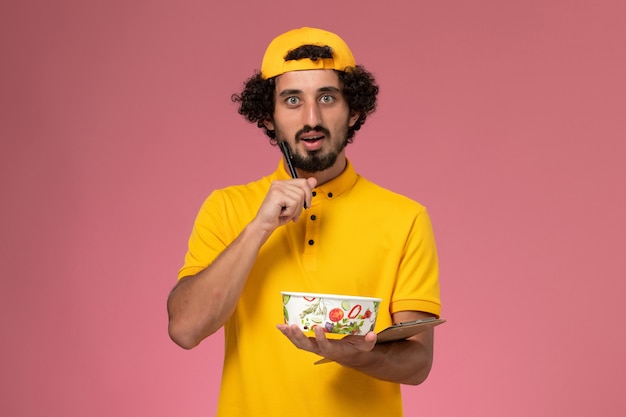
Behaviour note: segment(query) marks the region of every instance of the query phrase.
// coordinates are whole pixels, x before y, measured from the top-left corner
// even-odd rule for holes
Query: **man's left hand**
[[[355,360],[357,354],[371,351],[374,347],[377,340],[377,336],[375,332],[369,332],[364,336],[348,335],[340,339],[327,339],[324,330],[318,326],[313,329],[315,333],[315,337],[310,337],[304,334],[300,328],[296,325],[279,324],[277,327],[297,348],[311,352],[332,360],[339,363],[349,364]]]

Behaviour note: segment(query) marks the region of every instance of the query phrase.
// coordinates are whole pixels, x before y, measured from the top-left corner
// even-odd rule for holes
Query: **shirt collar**
[[[350,161],[346,158],[346,166],[340,175],[314,189],[314,191],[327,197],[336,197],[348,190],[355,184],[358,178],[358,175]],[[290,174],[288,173],[282,158],[279,162],[276,172],[277,179],[284,180],[291,178]]]

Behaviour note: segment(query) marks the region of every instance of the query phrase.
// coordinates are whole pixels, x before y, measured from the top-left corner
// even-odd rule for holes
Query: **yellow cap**
[[[344,71],[349,67],[355,67],[356,63],[354,57],[347,44],[336,34],[320,29],[305,27],[289,31],[276,37],[269,45],[262,60],[261,74],[264,79],[271,78],[292,71],[322,69],[332,69]],[[310,59],[302,59],[285,61],[285,57],[290,51],[304,45],[329,46],[332,50],[333,58],[318,59],[314,61]]]

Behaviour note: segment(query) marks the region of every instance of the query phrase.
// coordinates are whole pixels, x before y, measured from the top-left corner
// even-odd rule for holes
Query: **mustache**
[[[320,125],[313,127],[306,125],[295,134],[296,143],[297,141],[298,143],[301,139],[301,135],[305,133],[312,132],[318,132],[322,133],[328,137],[330,137],[330,131],[326,128]]]

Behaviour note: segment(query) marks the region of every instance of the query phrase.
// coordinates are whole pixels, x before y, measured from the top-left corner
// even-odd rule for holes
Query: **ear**
[[[271,118],[267,117],[262,122],[265,127],[269,130],[271,131],[275,130],[274,125],[274,124]]]
[[[352,128],[359,118],[361,114],[356,112],[352,112],[349,118],[349,126]]]

